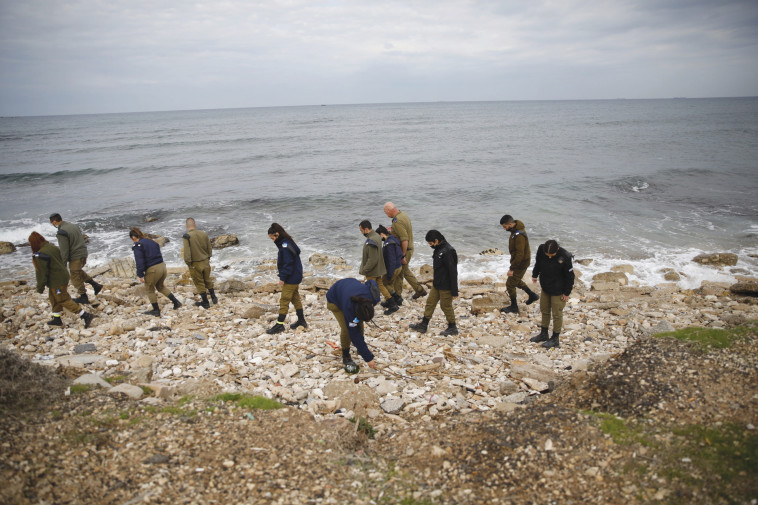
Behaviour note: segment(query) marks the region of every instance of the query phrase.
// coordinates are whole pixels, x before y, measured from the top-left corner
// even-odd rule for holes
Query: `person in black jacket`
[[[277,223],[273,223],[268,230],[268,237],[273,240],[278,249],[277,265],[279,278],[279,283],[282,287],[278,319],[272,328],[267,330],[267,334],[275,334],[284,331],[284,323],[291,303],[295,308],[297,316],[297,321],[289,326],[293,330],[301,326],[306,329],[308,325],[304,317],[303,305],[299,293],[299,286],[303,278],[303,269],[300,257],[301,251],[290,235]]]
[[[434,250],[433,257],[433,286],[428,297],[423,319],[419,323],[411,324],[409,328],[423,333],[427,331],[429,322],[439,302],[448,322],[448,328],[440,334],[444,336],[457,335],[458,331],[452,302],[458,295],[457,270],[457,254],[454,248],[446,241],[444,236],[438,230],[430,230],[426,235],[425,239]]]
[[[542,313],[541,332],[530,339],[533,342],[542,342],[542,346],[546,348],[559,347],[559,336],[562,328],[563,310],[573,288],[575,277],[572,262],[572,256],[554,240],[549,240],[538,247],[532,274],[532,281],[536,284],[538,277],[542,290],[540,297],[540,308]],[[548,337],[548,329],[552,314],[553,330],[552,336]]]
[[[160,316],[160,310],[157,301],[156,290],[171,300],[175,310],[183,306],[164,284],[167,276],[167,269],[162,257],[160,246],[154,241],[146,237],[138,227],[130,229],[129,235],[134,243],[133,250],[136,265],[137,275],[145,286],[148,298],[152,306],[151,310],[145,312],[145,315]]]

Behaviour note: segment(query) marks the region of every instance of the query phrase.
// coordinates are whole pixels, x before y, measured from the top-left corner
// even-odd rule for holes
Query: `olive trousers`
[[[66,285],[55,288],[48,288],[49,300],[51,304],[53,313],[59,315],[64,308],[74,313],[79,313],[81,309],[80,305],[72,300],[67,290],[69,285]]]
[[[69,267],[71,282],[74,288],[79,295],[86,294],[84,283],[93,280],[83,269],[86,263],[87,257],[82,258],[74,259],[69,261]]]
[[[527,269],[522,270],[514,270],[512,276],[507,278],[506,285],[506,290],[510,298],[515,298],[517,295],[517,288],[524,290],[528,289],[527,284],[522,280],[527,271]]]
[[[164,284],[167,277],[167,269],[165,263],[161,263],[150,267],[146,270],[144,278],[145,289],[150,303],[157,303],[157,296],[156,291],[167,297],[172,293],[170,291]]]
[[[282,290],[280,298],[280,304],[279,315],[285,315],[288,313],[290,302],[296,310],[302,310],[303,308],[302,302],[299,293],[299,284],[285,284],[282,286]]]
[[[401,271],[401,275],[393,276],[394,282],[394,291],[400,295],[402,295],[403,287],[403,280],[406,279],[416,293],[420,293],[424,290],[415,277],[409,266],[414,251],[406,251],[406,264],[403,265]]]
[[[332,312],[340,327],[340,340],[341,348],[345,350],[350,348],[351,342],[348,331],[347,322],[345,319],[344,315],[337,305],[329,302],[327,305],[328,310]],[[364,332],[364,324],[361,320],[359,323],[359,328],[362,335]]]
[[[207,259],[202,261],[192,262],[189,267],[190,274],[198,294],[206,293],[209,289],[213,289],[214,286],[211,277],[211,272],[210,261]]]
[[[560,333],[562,329],[563,319],[563,313],[566,303],[561,298],[561,296],[553,296],[548,294],[543,291],[540,296],[540,307],[542,315],[542,322],[541,326],[548,329],[552,315],[553,325],[553,332]]]
[[[449,324],[455,324],[456,322],[453,306],[453,298],[450,290],[439,290],[436,288],[432,287],[427,298],[424,315],[427,320],[431,319],[438,303],[439,302]]]

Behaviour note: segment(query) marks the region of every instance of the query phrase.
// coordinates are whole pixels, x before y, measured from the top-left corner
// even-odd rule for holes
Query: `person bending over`
[[[371,279],[364,283],[352,278],[347,278],[338,281],[329,289],[326,295],[328,309],[332,312],[340,327],[340,339],[343,363],[347,373],[357,373],[359,369],[350,356],[350,344],[354,345],[360,355],[370,368],[376,369],[375,357],[366,344],[364,336],[364,323],[374,318],[374,307],[381,299],[377,283]]]

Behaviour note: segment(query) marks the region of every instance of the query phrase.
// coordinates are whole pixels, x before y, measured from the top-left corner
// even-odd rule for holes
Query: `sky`
[[[0,116],[95,113],[323,104],[452,101],[654,98],[758,95],[758,0],[407,0],[401,1],[237,0],[0,0]]]

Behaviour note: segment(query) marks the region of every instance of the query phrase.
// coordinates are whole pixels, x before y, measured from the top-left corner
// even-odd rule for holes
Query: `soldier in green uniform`
[[[359,274],[364,275],[367,280],[373,280],[377,283],[380,293],[384,296],[387,310],[385,312],[386,315],[396,312],[399,308],[396,303],[390,292],[384,284],[383,279],[387,272],[384,260],[382,246],[382,239],[378,233],[373,230],[371,222],[366,219],[359,224],[359,229],[366,239],[363,246],[362,257],[362,261],[359,270]]]
[[[42,294],[47,286],[50,301],[53,311],[52,318],[47,324],[51,326],[62,326],[61,313],[64,308],[79,315],[85,324],[85,328],[89,327],[95,316],[85,311],[79,304],[72,300],[67,290],[70,277],[63,261],[60,249],[46,240],[43,236],[33,231],[29,238],[29,243],[33,253],[33,262],[36,274],[37,292]]]
[[[73,300],[77,303],[89,304],[89,301],[84,284],[87,283],[93,286],[95,296],[102,290],[103,286],[92,279],[83,269],[86,263],[88,253],[84,237],[79,227],[75,224],[63,221],[61,214],[55,213],[50,216],[50,223],[58,229],[56,236],[59,246],[62,259],[64,265],[68,264],[70,272],[70,280],[79,296]]]
[[[197,292],[201,296],[201,301],[195,302],[195,306],[200,306],[206,309],[211,308],[208,299],[209,294],[211,299],[214,304],[218,303],[211,277],[211,272],[210,259],[212,255],[212,248],[210,240],[207,234],[203,231],[196,228],[196,221],[192,218],[187,218],[186,223],[187,233],[183,235],[183,257],[185,262],[188,266],[191,277]]]
[[[392,234],[400,240],[403,255],[402,262],[402,275],[397,276],[394,287],[394,291],[399,295],[402,295],[403,279],[407,280],[414,291],[413,300],[427,295],[427,291],[420,285],[409,267],[410,261],[414,251],[412,225],[409,217],[405,213],[401,211],[391,202],[387,202],[384,206],[384,211],[387,216],[392,219]]]
[[[506,214],[501,218],[500,223],[503,229],[510,232],[509,244],[510,260],[510,267],[507,274],[506,289],[511,301],[511,305],[500,310],[504,313],[519,313],[517,301],[517,288],[521,289],[528,294],[528,298],[525,304],[530,305],[539,299],[539,296],[531,290],[523,280],[523,278],[531,262],[531,256],[529,242],[524,223]]]

